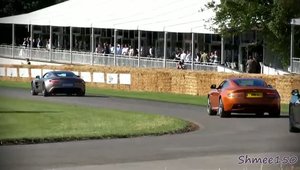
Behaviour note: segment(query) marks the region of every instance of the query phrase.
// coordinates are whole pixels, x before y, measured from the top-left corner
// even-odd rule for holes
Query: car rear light
[[[49,80],[49,83],[54,84],[59,84],[60,82],[61,81],[57,80],[53,79],[55,80]]]
[[[231,92],[233,93],[229,93],[227,96],[230,98],[240,98],[244,97],[244,93],[240,92]]]
[[[267,92],[265,93],[266,97],[275,98],[278,96],[276,92]]]

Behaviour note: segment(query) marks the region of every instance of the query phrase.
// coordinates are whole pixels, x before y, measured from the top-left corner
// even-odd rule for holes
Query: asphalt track
[[[82,170],[159,170],[222,170],[226,169],[231,170],[272,169],[281,169],[278,167],[284,167],[287,169],[300,169],[300,149],[299,145],[300,133],[288,133],[288,116],[283,116],[279,118],[257,117],[250,115],[235,115],[230,118],[220,118],[216,116],[208,116],[204,107],[189,105],[130,99],[118,98],[106,96],[100,96],[72,97],[65,96],[53,97],[31,96],[28,90],[5,88],[0,88],[0,95],[28,99],[32,99],[37,101],[52,101],[100,108],[111,108],[132,111],[141,111],[147,113],[153,113],[172,116],[191,121],[199,125],[201,129],[189,133],[173,135],[139,137],[126,139],[89,140],[83,141],[21,145],[0,146],[0,170],[7,170],[13,169],[31,170],[40,169],[71,170],[75,169]],[[263,161],[261,162],[249,161],[255,159]],[[288,162],[294,164],[289,166]]]

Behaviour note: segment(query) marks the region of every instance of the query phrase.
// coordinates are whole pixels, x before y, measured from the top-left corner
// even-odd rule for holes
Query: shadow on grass
[[[7,111],[3,110],[5,111],[0,111],[0,114],[36,114],[51,113],[61,113],[61,111]]]

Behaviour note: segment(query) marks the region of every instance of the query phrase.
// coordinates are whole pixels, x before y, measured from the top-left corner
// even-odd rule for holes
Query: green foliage
[[[226,36],[239,35],[240,33],[255,30],[261,31],[263,33],[265,42],[269,47],[273,51],[278,55],[283,57],[282,60],[283,64],[288,64],[290,44],[290,35],[291,27],[289,23],[292,18],[300,17],[300,9],[299,0],[221,0],[221,4],[216,4],[214,1],[210,2],[207,6],[208,8],[212,8],[216,11],[216,16],[214,20],[218,27],[216,31]]]
[[[1,0],[0,3],[1,8],[0,9],[0,17],[10,16],[20,14],[31,12],[39,9],[44,8],[64,1],[66,0]]]

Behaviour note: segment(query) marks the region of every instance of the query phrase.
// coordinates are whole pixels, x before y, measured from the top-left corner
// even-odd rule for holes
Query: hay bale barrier
[[[100,83],[99,82],[95,83],[92,77],[92,82],[87,82],[87,86],[92,87],[106,88],[131,91],[138,91],[157,92],[170,93],[194,95],[202,96],[206,96],[210,89],[210,84],[220,84],[224,79],[236,77],[246,77],[261,78],[278,90],[280,94],[282,103],[287,103],[289,102],[292,89],[300,88],[300,75],[277,75],[247,74],[238,74],[224,73],[201,71],[182,70],[172,69],[135,68],[104,66],[99,66],[67,65],[58,66],[46,65],[40,66],[34,65],[0,65],[3,68],[17,68],[18,77],[10,77],[9,75],[1,76],[1,80],[26,81],[32,80],[31,69],[63,70],[79,72],[90,72],[92,76],[95,73],[104,73],[104,82]],[[111,84],[107,83],[106,76],[108,74],[130,74],[130,84]],[[19,68],[29,68],[29,78],[20,77]]]

